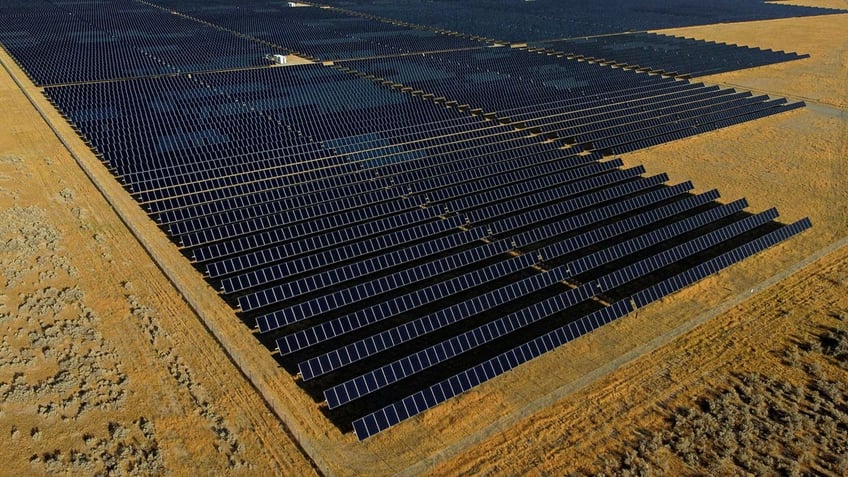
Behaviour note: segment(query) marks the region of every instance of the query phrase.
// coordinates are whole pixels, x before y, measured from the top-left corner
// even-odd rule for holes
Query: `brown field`
[[[640,151],[622,157],[628,165],[645,164],[649,173],[668,172],[674,182],[692,179],[699,191],[718,187],[725,201],[747,196],[754,212],[776,205],[787,223],[809,215],[815,228],[706,280],[359,444],[351,433],[342,435],[259,343],[118,184],[4,52],[0,58],[11,74],[0,70],[0,290],[0,442],[4,464],[0,474],[21,475],[64,473],[306,475],[314,473],[341,475],[628,473],[713,474],[813,472],[840,476],[848,469],[848,364],[848,247],[848,36],[848,15],[678,29],[668,33],[809,54],[812,58],[698,79],[705,82],[807,101],[806,108]],[[800,3],[848,8],[848,1],[810,1]],[[766,403],[750,396],[769,396]]]

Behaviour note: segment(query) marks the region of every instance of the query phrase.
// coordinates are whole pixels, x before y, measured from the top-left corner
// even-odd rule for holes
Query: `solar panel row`
[[[357,316],[349,316],[313,327],[294,335],[289,335],[277,341],[281,354],[288,354],[367,325],[444,298],[509,275],[537,264],[539,259],[532,255],[520,255],[467,273],[371,307]],[[508,249],[505,241],[492,243],[494,249]],[[305,379],[310,379],[318,373],[308,373],[303,375]],[[369,339],[377,339],[379,335],[372,335]],[[375,310],[371,315],[366,312]]]
[[[264,315],[257,320],[261,332],[280,327],[340,308],[351,303],[360,301],[382,293],[395,290],[476,263],[508,251],[507,244],[500,241],[469,249],[450,255],[376,279],[342,289],[330,295],[321,296],[313,300],[280,310],[271,315]],[[475,238],[482,238],[484,231],[479,229],[476,234],[471,234]]]
[[[438,239],[369,260],[365,265],[355,265],[351,266],[362,270],[362,274],[372,273],[414,259],[422,258],[420,250],[431,250],[430,255],[443,250],[440,243],[445,240]],[[616,183],[615,179],[633,177],[644,171],[638,167],[627,171],[612,173],[594,180],[578,182],[571,187],[564,186],[556,188],[553,193],[547,191],[541,196],[549,201],[558,198],[562,199],[574,194],[575,187],[580,192],[595,187]],[[597,193],[607,195],[609,199],[613,198],[618,194],[635,192],[643,188],[662,183],[667,179],[663,175],[651,179],[641,180],[624,185],[619,188],[610,188]],[[261,331],[271,331],[291,322],[291,317],[280,321],[285,315],[285,311],[279,311],[257,317],[257,325]],[[465,236],[472,241],[481,239],[491,233],[488,227],[478,227],[457,235]],[[578,201],[572,202],[563,202],[551,208],[558,209],[565,207],[573,209],[583,207],[598,203],[597,201]],[[316,313],[327,308],[326,297],[322,297],[319,301],[310,305]],[[494,222],[493,227],[498,227],[499,233],[510,231]],[[301,268],[291,267],[290,270],[313,269],[305,267]],[[531,201],[530,206],[535,205],[537,201]],[[335,274],[338,270],[332,270],[329,274]],[[259,307],[248,304],[251,309]],[[403,258],[398,258],[398,253],[402,254]],[[314,268],[321,266],[316,262]],[[529,215],[537,215],[532,211]],[[596,180],[607,178],[603,181]],[[564,213],[561,209],[558,213]]]
[[[569,155],[552,147],[524,141],[525,137],[521,137],[522,141],[497,142],[501,149],[490,151],[489,146],[470,149],[459,149],[452,153],[439,153],[419,159],[409,159],[402,161],[393,160],[384,165],[366,168],[360,163],[346,162],[345,166],[352,164],[358,166],[356,171],[350,172],[348,167],[337,171],[338,176],[329,176],[329,172],[323,168],[325,179],[306,182],[318,190],[329,188],[341,189],[341,184],[347,182],[371,189],[399,188],[404,195],[410,195],[412,183],[430,175],[449,175],[453,172],[461,172],[469,167],[480,166],[518,168],[553,160]],[[212,205],[205,203],[197,207],[184,208],[162,214],[163,222],[175,223],[188,221],[194,217],[201,217],[205,220],[213,220],[210,215],[230,211],[241,206],[249,212],[285,196],[281,194],[292,189],[280,187],[276,189],[216,202]],[[287,181],[294,181],[293,175],[284,175]],[[486,170],[481,170],[481,176],[486,176]],[[587,161],[592,158],[582,159]]]
[[[709,224],[740,211],[748,205],[743,199],[726,205],[717,207],[635,237],[618,243],[610,247],[582,256],[563,265],[570,276],[576,276],[622,258],[637,251],[645,249]],[[561,242],[538,250],[539,254],[544,257],[557,257],[572,249],[571,244]]]
[[[632,298],[637,307],[643,307],[700,280],[716,273],[732,264],[740,261],[812,227],[810,220],[806,218],[776,230],[720,255],[719,256],[634,294]]]
[[[293,284],[279,285],[239,297],[239,305],[244,312],[283,302],[289,297],[286,292],[293,287],[306,287],[310,290],[315,291],[328,286],[343,283],[412,262],[427,257],[443,253],[480,240],[485,237],[486,231],[478,228],[471,231],[463,231],[444,236],[425,243],[406,248],[349,265],[343,266],[324,273],[300,279]],[[321,311],[328,307],[326,298],[311,304],[317,311]],[[328,264],[315,262],[314,268],[323,268]],[[261,319],[269,319],[268,315],[264,315]]]
[[[731,126],[742,122],[756,120],[779,112],[783,112],[801,108],[805,106],[803,102],[781,105],[776,108],[762,109],[739,115],[729,119],[720,120],[706,124],[700,124],[686,130],[680,130],[669,133],[640,140],[617,146],[612,148],[613,154],[621,154],[664,143],[670,141],[680,139],[694,135]]]

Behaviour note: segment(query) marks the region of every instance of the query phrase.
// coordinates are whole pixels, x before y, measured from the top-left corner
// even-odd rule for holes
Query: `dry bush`
[[[785,367],[805,371],[806,381],[799,384],[780,377],[771,377],[755,373],[746,373],[729,377],[726,384],[710,394],[693,399],[690,405],[671,411],[660,428],[640,431],[641,438],[628,443],[610,459],[598,460],[596,468],[584,470],[587,474],[608,475],[651,475],[668,473],[672,469],[686,469],[686,473],[696,475],[736,475],[740,474],[796,476],[807,475],[848,475],[848,391],[839,367],[830,365],[827,361],[844,367],[848,358],[848,332],[841,329],[829,329],[796,346],[784,349],[781,361]]]

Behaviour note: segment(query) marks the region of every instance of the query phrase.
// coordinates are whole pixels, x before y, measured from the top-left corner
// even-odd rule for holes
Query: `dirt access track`
[[[806,108],[625,155],[626,164],[644,164],[650,173],[668,171],[673,181],[692,180],[699,190],[720,189],[726,202],[745,195],[755,212],[776,205],[787,223],[810,215],[814,229],[528,364],[364,442],[338,432],[258,342],[122,188],[3,51],[0,75],[0,284],[0,435],[6,472],[12,475],[57,473],[204,474],[358,475],[487,473],[523,473],[543,468],[558,474],[584,468],[607,449],[614,449],[642,426],[661,419],[653,414],[660,399],[683,399],[721,381],[738,367],[769,373],[771,351],[805,330],[819,309],[845,309],[845,238],[848,234],[847,188],[848,122],[848,15],[829,16],[677,29],[666,33],[811,54],[807,59],[698,79],[707,83],[806,100]],[[810,4],[847,8],[848,2],[825,1]]]

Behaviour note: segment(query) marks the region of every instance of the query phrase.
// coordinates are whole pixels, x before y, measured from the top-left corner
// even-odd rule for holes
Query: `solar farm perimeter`
[[[178,471],[205,456],[209,472],[267,469],[341,475],[476,471],[522,472],[534,466],[533,449],[559,455],[551,469],[571,466],[551,442],[551,419],[565,435],[581,434],[555,411],[581,395],[605,403],[605,380],[628,372],[623,363],[643,361],[644,374],[675,368],[649,351],[684,349],[682,335],[707,332],[747,299],[764,301],[796,273],[840,252],[845,234],[846,77],[843,5],[742,2],[632,2],[601,2],[576,10],[561,2],[335,2],[325,5],[278,2],[163,1],[6,2],[0,8],[0,37],[9,109],[2,154],[6,285],[1,410],[22,460],[19,471],[123,469],[137,472]],[[608,430],[629,433],[628,424],[589,406],[581,416],[601,420],[583,445],[589,446]],[[504,468],[494,456],[528,434],[544,438]]]

